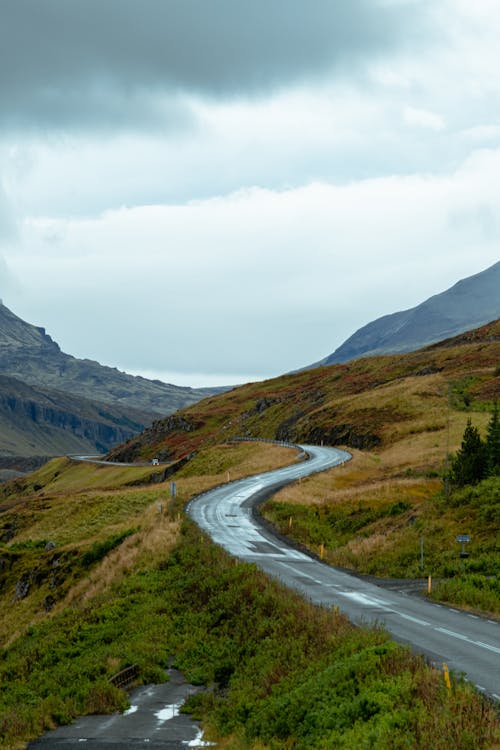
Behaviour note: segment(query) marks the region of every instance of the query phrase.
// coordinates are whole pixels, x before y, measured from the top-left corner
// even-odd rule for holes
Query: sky
[[[44,327],[66,353],[181,385],[222,385],[258,380],[300,368],[327,356],[360,327],[382,315],[409,308],[499,261],[500,213],[500,5],[494,0],[109,0],[0,0],[0,297],[22,319]]]

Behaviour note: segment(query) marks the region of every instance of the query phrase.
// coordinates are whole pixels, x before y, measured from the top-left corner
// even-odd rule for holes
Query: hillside
[[[112,453],[114,458],[130,460],[159,456],[163,459],[179,457],[239,436],[344,446],[354,455],[340,472],[325,472],[284,490],[262,508],[265,517],[283,534],[291,537],[333,565],[384,578],[418,580],[430,573],[435,580],[434,596],[499,617],[500,599],[498,540],[500,478],[493,477],[472,488],[456,491],[443,483],[449,461],[448,456],[459,448],[469,418],[484,436],[495,401],[500,401],[500,320],[413,353],[368,358],[297,373],[261,383],[247,385],[203,402],[155,423],[141,435]],[[470,534],[470,561],[465,570],[458,556],[457,534]],[[425,542],[424,563],[421,558],[422,538]]]
[[[291,441],[342,445],[358,449],[381,449],[398,443],[410,434],[432,437],[432,444],[425,459],[427,464],[435,465],[444,460],[448,418],[453,427],[462,423],[467,409],[484,411],[496,399],[500,398],[500,320],[474,331],[413,353],[373,357],[287,375],[260,383],[249,384],[201,402],[155,423],[139,436],[113,452],[112,457],[119,460],[136,460],[157,456],[163,459],[176,458],[208,445],[236,436],[260,437]]]
[[[16,750],[55,725],[70,723],[77,715],[113,713],[112,722],[130,705],[125,690],[116,688],[112,678],[123,669],[135,664],[137,685],[164,682],[166,665],[177,667],[189,682],[209,688],[190,699],[185,708],[203,720],[206,739],[226,748],[251,750],[372,747],[446,750],[451,745],[457,750],[490,750],[499,734],[495,707],[458,676],[452,676],[452,689],[446,690],[441,671],[392,641],[381,628],[353,627],[338,609],[319,608],[264,575],[256,567],[231,559],[188,521],[181,522],[183,505],[195,494],[231,479],[267,470],[294,460],[297,452],[270,444],[241,443],[204,449],[176,474],[177,499],[164,513],[158,513],[158,497],[168,497],[169,482],[150,484],[152,467],[95,466],[56,458],[29,478],[0,488],[0,642],[3,651],[0,666],[0,745]]]
[[[357,358],[384,354],[413,351],[424,346],[480,326],[500,317],[500,261],[487,269],[460,281],[449,289],[430,298],[413,308],[381,317],[359,329],[331,354],[317,364],[322,365],[345,362]]]
[[[4,651],[0,672],[0,742],[12,747],[82,713],[103,713],[126,709],[128,698],[109,681],[123,668],[137,664],[139,685],[163,680],[165,664],[177,666],[191,682],[211,688],[190,702],[188,708],[204,720],[208,738],[226,747],[265,750],[280,747],[424,747],[490,750],[499,736],[495,708],[457,675],[448,691],[441,672],[388,639],[382,629],[353,628],[340,611],[317,608],[263,576],[256,568],[230,559],[182,515],[191,497],[220,483],[294,461],[297,451],[258,442],[226,443],[228,437],[244,434],[363,444],[348,464],[300,482],[270,499],[262,511],[281,531],[333,564],[384,577],[377,582],[425,595],[424,576],[432,575],[434,597],[498,617],[500,610],[498,539],[498,477],[462,491],[445,492],[441,476],[447,451],[457,449],[468,417],[484,430],[492,404],[500,393],[500,326],[499,322],[413,354],[367,359],[244,386],[204,401],[156,423],[118,452],[124,457],[189,456],[165,479],[164,468],[96,465],[57,458],[28,477],[0,486],[0,643]],[[466,568],[458,556],[457,533],[472,535]],[[172,476],[178,489],[175,499],[169,499]],[[425,560],[421,568],[421,539],[425,540]]]
[[[92,360],[76,358],[64,353],[44,329],[25,322],[0,303],[0,374],[22,379],[24,383],[40,388],[48,388],[92,400],[163,416],[203,398],[221,389],[199,389],[177,386],[130,375],[115,368],[103,366]]]

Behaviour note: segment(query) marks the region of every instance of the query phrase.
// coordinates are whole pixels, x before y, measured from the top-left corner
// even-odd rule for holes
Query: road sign
[[[456,541],[462,543],[467,543],[471,541],[471,537],[468,535],[459,535],[456,537]]]

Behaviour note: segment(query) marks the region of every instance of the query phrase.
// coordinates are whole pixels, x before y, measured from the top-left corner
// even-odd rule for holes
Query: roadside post
[[[443,664],[443,675],[445,683],[446,686],[449,691],[451,690],[451,683],[448,664],[444,663]]]
[[[461,544],[460,558],[462,563],[462,569],[464,569],[464,560],[469,557],[469,553],[465,551],[465,545],[471,541],[471,536],[464,534],[456,536],[456,541]]]
[[[172,521],[174,518],[174,509],[175,499],[177,495],[177,488],[176,483],[175,481],[171,481],[170,485],[170,489],[171,501],[170,506],[171,510],[170,514]]]

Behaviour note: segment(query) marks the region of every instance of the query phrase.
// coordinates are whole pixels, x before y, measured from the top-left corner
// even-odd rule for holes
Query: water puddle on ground
[[[174,718],[180,714],[180,709],[183,703],[178,703],[169,705],[154,714],[157,717],[158,721],[162,723],[169,720]]]
[[[82,746],[87,743],[98,747],[112,745],[116,747],[142,747],[153,742],[156,748],[163,743],[171,749],[201,748],[216,747],[216,743],[205,741],[200,725],[187,714],[181,711],[188,697],[198,692],[201,688],[188,683],[180,671],[170,667],[167,671],[169,680],[164,683],[134,688],[129,694],[130,704],[129,708],[121,714],[116,712],[110,715],[90,715],[77,718],[73,724],[62,726],[55,730],[47,733],[29,745],[30,748],[51,750],[58,745],[66,747],[72,744]]]
[[[131,705],[127,710],[123,712],[123,716],[126,716],[134,713],[138,710],[138,706],[136,705]]]
[[[205,741],[203,739],[203,731],[199,730],[197,737],[192,740],[188,741],[183,741],[183,744],[187,747],[196,748],[207,747],[211,747],[216,746],[216,743]]]

